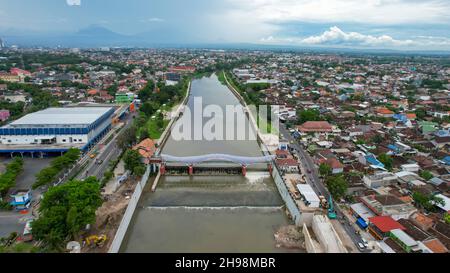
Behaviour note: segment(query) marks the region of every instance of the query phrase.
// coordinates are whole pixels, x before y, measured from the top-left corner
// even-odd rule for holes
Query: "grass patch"
[[[19,242],[20,243],[16,243],[10,246],[0,246],[0,253],[37,253],[41,252],[41,249],[38,247],[34,246],[34,245],[29,243]]]
[[[159,139],[167,126],[170,122],[170,120],[159,120],[159,118],[154,118],[156,119],[149,119],[145,127],[148,130],[149,136],[152,139]]]

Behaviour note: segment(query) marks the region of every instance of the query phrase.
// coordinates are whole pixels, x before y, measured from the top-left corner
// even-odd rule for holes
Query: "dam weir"
[[[235,168],[234,173],[216,173],[212,175],[199,171],[193,175],[172,175],[162,176],[156,191],[152,192],[150,182],[142,195],[119,252],[171,253],[176,252],[188,253],[203,252],[209,253],[226,252],[255,252],[259,253],[278,252],[291,252],[292,250],[278,248],[273,235],[280,226],[292,224],[284,212],[284,204],[268,171],[263,168],[249,169],[245,176],[239,174],[239,168]],[[262,152],[256,140],[186,140],[176,141],[170,136],[161,153],[181,157],[211,154],[228,154],[246,157],[261,157]],[[218,77],[214,74],[209,77],[193,80],[187,105],[193,113],[193,97],[202,97],[203,105],[215,104],[225,109],[225,105],[238,105],[239,101],[227,87],[219,82]],[[181,166],[180,173],[184,172]]]

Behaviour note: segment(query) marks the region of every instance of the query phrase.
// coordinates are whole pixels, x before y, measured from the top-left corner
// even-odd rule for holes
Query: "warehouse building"
[[[64,152],[71,148],[78,148],[85,151],[94,145],[111,127],[112,119],[115,109],[112,107],[76,107],[72,108],[49,108],[44,110],[29,114],[7,125],[0,128],[0,153],[20,154],[29,153],[33,156],[37,153],[41,156],[53,152]]]

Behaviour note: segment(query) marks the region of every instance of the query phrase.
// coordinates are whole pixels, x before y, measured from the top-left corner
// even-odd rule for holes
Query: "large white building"
[[[63,152],[70,148],[78,148],[83,150],[87,149],[101,138],[111,127],[112,119],[115,109],[112,107],[76,107],[72,108],[49,108],[44,110],[29,114],[7,125],[0,128],[0,153],[25,152]]]

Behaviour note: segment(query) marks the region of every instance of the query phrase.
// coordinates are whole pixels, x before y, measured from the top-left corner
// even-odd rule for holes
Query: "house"
[[[17,68],[11,68],[10,71],[11,74],[14,75],[24,77],[31,76],[32,74],[28,71]]]
[[[276,163],[278,167],[282,170],[286,172],[299,172],[299,166],[298,161],[292,158],[284,158],[286,159],[280,158],[282,159],[276,159]]]
[[[436,137],[432,142],[433,145],[438,148],[442,148],[446,146],[446,145],[450,145],[450,136],[447,136],[443,137]]]
[[[148,138],[146,139],[145,139],[138,144],[133,147],[133,151],[134,150],[138,151],[142,158],[142,162],[146,164],[149,164],[149,160],[154,154],[156,150],[156,146],[154,140]]]
[[[444,212],[450,213],[450,198],[442,194],[437,194],[436,197],[441,198],[443,200],[444,204],[439,203],[435,205]]]
[[[387,118],[389,118],[393,117],[395,113],[392,111],[384,107],[379,107],[381,108],[376,108],[375,111],[376,115],[379,116]]]
[[[10,115],[10,111],[8,110],[0,110],[0,121],[4,122],[5,121],[9,119]]]
[[[333,130],[332,125],[330,124],[326,121],[308,121],[297,127],[298,131],[305,134],[310,133],[331,133]]]
[[[366,186],[370,188],[375,188],[387,186],[397,181],[397,177],[392,173],[388,172],[378,172],[373,175],[366,175],[363,177],[363,181]]]
[[[339,160],[334,157],[330,157],[332,158],[329,158],[323,163],[327,165],[331,168],[332,171],[332,174],[338,174],[343,172],[344,170],[344,166]]]
[[[390,216],[396,220],[403,218],[408,218],[418,210],[411,204],[404,202],[394,195],[384,194],[382,195],[372,195],[360,197],[361,202],[363,203],[377,215],[382,216]]]
[[[412,238],[405,232],[401,229],[396,228],[398,229],[394,229],[389,232],[389,237],[391,238],[397,243],[408,253],[415,252],[419,252],[420,250],[418,242]]]
[[[22,78],[20,76],[11,74],[9,73],[0,72],[0,80],[7,82],[17,83],[22,82]]]
[[[405,230],[405,227],[404,227],[399,223],[389,216],[376,216],[374,217],[370,217],[369,220],[369,225],[368,229],[369,233],[377,239],[380,240],[384,240],[382,239],[389,236],[389,232],[395,229]]]
[[[362,203],[355,203],[350,206],[350,210],[353,216],[357,219],[356,224],[362,229],[366,229],[368,226],[369,218],[376,216],[369,208]]]
[[[434,253],[448,253],[449,251],[441,241],[436,238],[431,239],[426,241],[423,241],[423,244]]]

